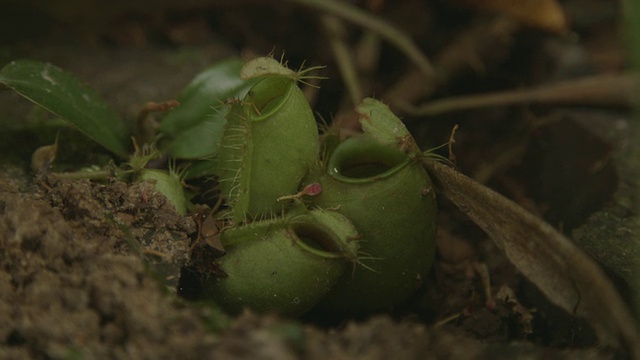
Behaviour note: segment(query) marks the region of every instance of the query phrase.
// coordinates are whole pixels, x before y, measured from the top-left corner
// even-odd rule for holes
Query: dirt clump
[[[153,268],[129,244],[139,244],[139,252],[153,254],[164,263],[175,267],[184,260],[194,226],[189,218],[177,216],[163,197],[151,191],[151,184],[141,183],[129,186],[119,181],[103,184],[89,182],[40,179],[41,183],[29,186],[30,192],[23,192],[16,182],[3,179],[0,183],[0,266],[0,316],[4,323],[0,330],[0,358],[68,358],[77,356],[81,358],[176,358],[185,353],[206,354],[214,344],[214,338],[206,332],[199,314],[177,304],[174,297],[168,296],[166,288],[152,276]]]

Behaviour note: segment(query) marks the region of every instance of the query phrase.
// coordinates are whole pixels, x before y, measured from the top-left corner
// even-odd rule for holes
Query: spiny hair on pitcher
[[[290,69],[288,66],[288,62],[284,60],[284,53],[279,61],[274,58],[272,53],[268,56],[260,57],[250,60],[241,68],[240,75],[241,79],[246,80],[263,77],[276,76],[286,77],[306,85],[317,87],[317,85],[311,84],[308,80],[314,79],[319,80],[326,79],[326,77],[314,75],[310,75],[311,72],[325,68],[325,66],[317,66],[306,68],[304,63],[296,70]]]

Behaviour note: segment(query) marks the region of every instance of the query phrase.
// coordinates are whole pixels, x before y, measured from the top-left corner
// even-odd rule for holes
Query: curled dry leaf
[[[547,223],[531,214],[512,201],[447,166],[432,160],[425,160],[424,165],[437,186],[441,194],[450,200],[473,221],[484,230],[503,251],[516,268],[541,290],[550,301],[572,314],[586,318],[595,329],[602,343],[625,347],[633,359],[640,359],[640,339],[633,317],[614,287],[596,263],[570,241]]]
[[[31,169],[36,172],[50,168],[55,160],[58,150],[58,137],[57,135],[54,144],[40,147],[33,152],[31,159]]]
[[[466,5],[499,12],[517,20],[522,23],[531,26],[547,31],[562,33],[568,31],[568,24],[567,19],[563,10],[556,0],[457,0]]]

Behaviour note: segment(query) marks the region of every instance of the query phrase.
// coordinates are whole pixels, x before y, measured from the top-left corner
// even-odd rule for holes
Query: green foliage
[[[139,172],[151,158],[146,160],[130,169],[132,160],[138,159],[131,150],[131,130],[112,108],[95,91],[72,75],[51,64],[28,60],[19,60],[6,65],[0,72],[0,83],[5,85],[42,108],[54,114],[89,138],[123,159],[130,158],[128,162],[121,165],[129,168],[120,173]],[[191,178],[212,175],[217,166],[216,155],[226,121],[225,117],[228,107],[224,102],[244,95],[255,80],[246,81],[239,78],[239,73],[244,61],[234,59],[218,63],[196,76],[180,95],[179,100],[182,105],[167,114],[162,120],[160,128],[162,140],[159,145],[162,152],[155,152],[155,158],[167,155],[176,158],[205,160],[194,160],[185,176]],[[91,175],[107,176],[112,171],[100,171]],[[86,171],[79,171],[77,177],[89,176]],[[181,212],[186,212],[183,204],[175,204]],[[65,174],[69,177],[76,177],[72,174]],[[168,193],[178,193],[172,190]]]
[[[206,281],[211,298],[236,311],[246,306],[262,311],[274,310],[294,316],[317,302],[323,310],[342,313],[360,313],[384,309],[402,302],[419,287],[429,270],[435,253],[436,205],[433,188],[426,171],[411,158],[422,155],[404,124],[383,103],[368,98],[357,108],[365,134],[342,141],[332,136],[322,137],[332,144],[320,144],[317,132],[308,131],[313,120],[309,107],[296,84],[296,74],[275,60],[259,58],[245,65],[241,76],[265,78],[252,88],[245,98],[232,104],[220,151],[221,190],[230,205],[227,215],[234,227],[223,235],[223,242],[229,253],[219,261],[229,277]],[[303,244],[281,234],[284,219],[292,212],[309,211],[296,206],[288,209],[280,200],[298,199],[307,193],[305,189],[315,184],[320,191],[314,191],[305,200],[308,208],[332,209],[353,224],[358,232],[350,241],[359,245],[359,253],[352,255],[342,252],[343,261],[318,267],[317,259],[301,250]],[[329,274],[320,290],[308,278],[316,279]],[[338,272],[347,259],[353,264],[353,270]],[[262,217],[274,217],[268,222],[251,222]],[[292,299],[296,299],[302,306],[292,306]],[[325,149],[320,159],[319,148]]]
[[[187,203],[179,174],[178,174],[171,170],[168,172],[156,169],[142,169],[139,173],[138,180],[143,181],[150,181],[154,182],[154,190],[165,195],[168,200],[174,205],[178,214],[186,215],[187,209]]]
[[[197,159],[210,157],[216,154],[221,140],[226,121],[225,117],[229,107],[223,103],[230,99],[238,99],[244,96],[248,90],[256,81],[247,81],[240,79],[239,72],[245,62],[237,59],[231,59],[216,64],[197,75],[184,90],[178,99],[181,105],[167,113],[161,120],[160,131],[164,137],[161,146],[170,155],[176,158],[189,159]]]
[[[50,64],[28,60],[13,61],[0,71],[0,82],[36,104],[48,110],[66,121],[90,138],[115,154],[123,158],[127,156],[130,146],[130,131],[118,115],[94,90],[83,84],[75,77]]]
[[[197,75],[178,98],[180,105],[167,113],[162,119],[153,144],[134,144],[135,151],[130,151],[131,132],[115,112],[94,92],[71,75],[52,65],[33,61],[15,61],[0,71],[0,81],[36,104],[60,117],[91,139],[127,161],[96,171],[79,171],[77,176],[120,176],[139,181],[153,181],[155,190],[165,195],[179,214],[185,215],[189,207],[182,179],[216,175],[226,208],[214,214],[214,231],[206,235],[224,245],[225,254],[216,260],[226,277],[208,276],[203,285],[209,298],[233,313],[247,306],[259,311],[272,311],[297,316],[318,305],[328,311],[354,313],[379,310],[402,303],[427,276],[434,254],[436,204],[432,185],[425,171],[414,158],[422,155],[409,132],[387,106],[373,99],[365,99],[357,108],[364,134],[344,140],[333,133],[320,138],[312,109],[297,84],[313,77],[310,69],[293,71],[271,57],[249,61],[229,60],[217,64]],[[150,162],[165,156],[171,158],[169,171],[146,168]],[[181,159],[180,175],[175,170],[175,159]],[[56,157],[54,150],[47,158]]]
[[[264,214],[280,213],[286,203],[278,202],[278,198],[296,193],[301,181],[318,155],[318,135],[317,126],[311,109],[304,95],[291,78],[280,76],[266,77],[253,86],[250,92],[244,99],[233,104],[229,114],[220,151],[218,172],[222,192],[233,209],[232,216],[233,220],[239,223],[246,219]]]
[[[229,276],[225,278],[213,278],[205,283],[207,295],[228,310],[237,313],[247,306],[258,311],[273,311],[292,316],[298,316],[308,311],[325,295],[347,268],[350,260],[357,253],[358,243],[350,240],[357,235],[357,231],[348,219],[334,211],[314,210],[308,212],[255,222],[247,225],[230,229],[222,234],[222,242],[228,250],[227,254],[220,259],[220,265]]]
[[[379,142],[367,133],[341,142],[329,156],[325,164],[311,174],[309,181],[319,181],[324,191],[312,200],[314,206],[334,209],[351,220],[358,229],[362,265],[355,268],[353,272],[345,273],[320,304],[324,310],[341,313],[359,313],[385,309],[402,302],[419,287],[428,273],[435,254],[436,206],[432,185],[424,169],[399,150]],[[387,107],[379,103],[373,107]]]

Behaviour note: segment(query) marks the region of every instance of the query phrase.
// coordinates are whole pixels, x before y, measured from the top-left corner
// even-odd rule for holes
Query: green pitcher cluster
[[[300,315],[316,307],[328,312],[351,314],[387,309],[401,303],[418,288],[428,273],[434,256],[435,219],[436,213],[435,192],[425,171],[419,163],[420,150],[403,124],[385,105],[373,99],[365,99],[357,108],[364,133],[344,140],[333,134],[319,135],[312,111],[297,83],[304,77],[304,73],[290,70],[272,58],[259,58],[247,63],[240,73],[245,78],[261,78],[242,99],[227,101],[230,108],[219,152],[218,177],[227,208],[217,216],[226,224],[220,238],[227,252],[217,261],[227,277],[210,277],[204,282],[205,295],[230,311],[238,311],[245,307],[260,311],[273,311],[292,316]]]

